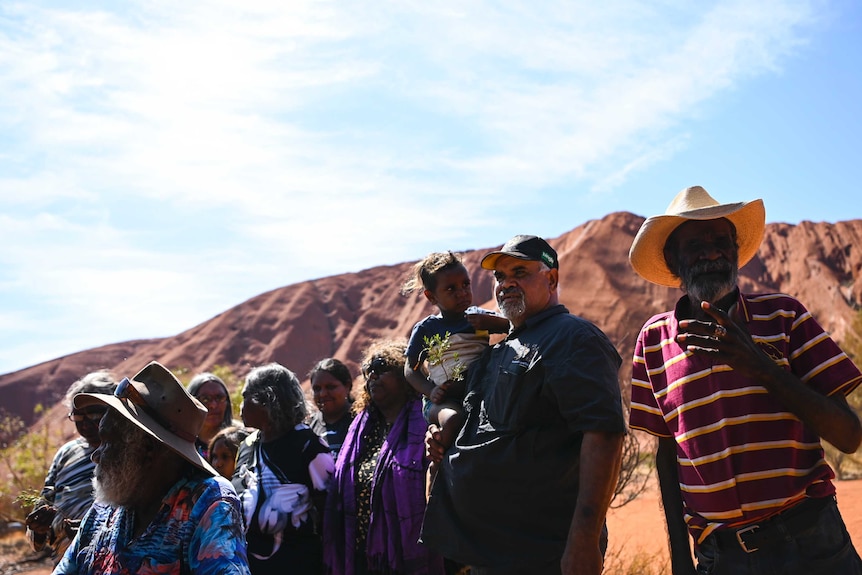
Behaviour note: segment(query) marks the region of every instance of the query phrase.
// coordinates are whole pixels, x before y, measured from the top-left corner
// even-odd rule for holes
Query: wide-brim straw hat
[[[119,383],[113,395],[93,393],[82,393],[75,396],[73,401],[76,408],[83,408],[90,405],[103,404],[113,409],[138,427],[197,467],[215,476],[219,474],[196,449],[195,440],[206,418],[207,408],[188,393],[182,384],[168,369],[155,361],[150,363],[130,380],[126,378]]]
[[[736,229],[738,247],[738,264],[740,268],[754,257],[762,240],[765,227],[765,208],[761,199],[744,202],[720,204],[701,186],[693,186],[680,191],[670,204],[664,214],[647,218],[641,226],[630,248],[629,259],[636,272],[645,279],[656,284],[671,287],[680,287],[680,279],[669,270],[664,255],[664,247],[670,234],[680,225],[690,220],[710,220],[724,218],[732,222]]]

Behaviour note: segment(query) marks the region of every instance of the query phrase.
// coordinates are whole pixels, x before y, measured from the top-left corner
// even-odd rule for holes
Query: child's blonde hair
[[[418,289],[422,289],[432,291],[437,288],[437,274],[443,271],[459,266],[463,266],[462,256],[451,251],[445,252],[433,252],[415,264],[411,267],[411,272],[407,279],[402,286],[401,291],[401,295],[407,295]]]

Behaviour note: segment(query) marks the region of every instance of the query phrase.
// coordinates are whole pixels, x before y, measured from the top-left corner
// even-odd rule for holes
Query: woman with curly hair
[[[355,416],[339,453],[332,485],[328,496],[324,521],[324,572],[335,575],[394,574],[438,575],[444,573],[442,557],[418,543],[425,504],[424,479],[427,463],[424,454],[424,435],[427,427],[419,398],[404,376],[406,342],[402,340],[385,340],[372,343],[364,354],[361,364],[366,383],[353,405]]]

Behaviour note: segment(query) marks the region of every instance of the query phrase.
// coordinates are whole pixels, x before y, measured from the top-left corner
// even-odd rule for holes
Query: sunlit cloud
[[[43,337],[43,355],[8,329],[0,339],[0,372],[102,342],[174,334],[265,290],[301,280],[417,258],[430,249],[479,247],[504,241],[496,234],[516,217],[529,229],[537,229],[542,214],[525,211],[531,190],[574,183],[591,195],[610,192],[632,173],[673,156],[688,141],[679,124],[699,114],[699,106],[747,77],[779,70],[783,60],[801,46],[817,5],[806,2],[665,3],[651,8],[639,2],[467,3],[451,6],[422,3],[224,2],[196,3],[150,2],[59,7],[47,2],[5,3],[0,9],[0,194],[4,207],[0,241],[17,247],[0,255],[0,323]],[[22,310],[33,307],[53,310],[34,321]]]

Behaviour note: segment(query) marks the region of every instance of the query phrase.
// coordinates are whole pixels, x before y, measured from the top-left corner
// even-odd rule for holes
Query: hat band
[[[133,386],[128,378],[123,378],[114,391],[114,396],[123,401],[129,402],[139,407],[151,418],[164,428],[180,438],[193,444],[196,439],[196,435],[190,434],[184,430],[178,429],[148,405],[137,389]]]

